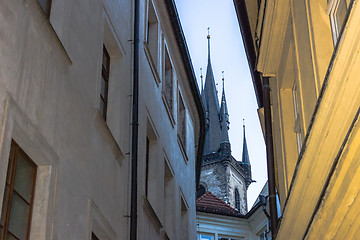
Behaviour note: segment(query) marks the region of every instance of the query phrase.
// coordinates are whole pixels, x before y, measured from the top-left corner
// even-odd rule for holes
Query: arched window
[[[202,185],[200,185],[197,192],[197,198],[201,197],[206,191],[206,188]]]
[[[240,210],[240,198],[239,194],[238,189],[235,189],[235,209]]]

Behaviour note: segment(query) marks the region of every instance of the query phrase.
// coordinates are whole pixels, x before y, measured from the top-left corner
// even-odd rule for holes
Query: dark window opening
[[[105,121],[106,121],[107,112],[108,98],[109,75],[110,71],[110,56],[104,44],[103,46],[102,66],[102,76],[101,80],[100,97],[100,111]]]
[[[236,209],[240,211],[240,198],[238,190],[239,189],[235,189],[235,209]]]
[[[7,173],[3,202],[2,213],[1,211],[0,229],[1,239],[23,239],[28,240],[29,238],[32,212],[34,197],[36,176],[37,166],[15,142],[12,142]]]

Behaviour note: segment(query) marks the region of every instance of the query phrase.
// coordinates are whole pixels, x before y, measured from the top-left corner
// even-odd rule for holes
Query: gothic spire
[[[208,43],[208,62],[205,81],[203,92],[202,94],[206,112],[206,118],[207,124],[205,142],[204,151],[204,155],[212,153],[217,152],[220,146],[221,136],[221,128],[219,120],[219,109],[218,94],[217,96],[215,81],[211,64],[210,57],[210,36],[208,33],[207,37]]]
[[[245,123],[243,123],[243,145],[242,160],[243,163],[250,164],[249,156],[248,151],[246,139],[245,132]]]
[[[221,73],[223,74],[222,81],[222,94],[220,112],[221,130],[221,143],[225,143],[223,142],[229,143],[228,128],[229,130],[229,117],[226,100],[225,94],[225,90],[224,83],[225,82],[224,75],[224,71]]]

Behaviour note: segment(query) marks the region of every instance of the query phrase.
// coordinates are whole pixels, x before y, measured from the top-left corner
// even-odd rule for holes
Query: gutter
[[[132,137],[131,156],[131,196],[130,219],[130,240],[137,240],[137,203],[138,199],[137,196],[138,192],[137,188],[138,168],[138,127],[139,123],[138,119],[139,109],[139,57],[140,41],[139,37],[140,31],[140,5],[139,0],[134,0],[134,21],[133,60],[133,74],[132,113],[132,132],[131,139]]]
[[[239,24],[245,50],[248,61],[249,66],[252,77],[255,92],[257,100],[258,105],[259,109],[263,107],[263,99],[262,88],[261,75],[256,69],[257,58],[253,39],[251,34],[251,30],[247,12],[246,5],[244,0],[233,0]]]
[[[259,108],[264,107],[265,129],[265,137],[267,161],[268,182],[269,196],[270,213],[271,229],[272,239],[276,239],[276,235],[278,227],[278,222],[276,198],[274,156],[274,152],[272,130],[271,105],[270,95],[271,91],[268,77],[262,77],[258,71],[256,71],[257,57],[254,46],[245,0],[234,0],[234,3],[246,52],[249,65],[252,75],[255,93],[256,93]],[[262,22],[260,37],[260,43],[261,45],[262,31],[264,25]],[[262,0],[264,1],[264,16],[266,11],[266,0]],[[265,16],[262,21],[264,22]]]
[[[196,167],[196,191],[199,186],[200,175],[202,162],[205,134],[205,115],[204,110],[196,80],[195,74],[187,46],[183,31],[181,25],[177,10],[175,5],[174,0],[164,0],[166,5],[167,12],[168,12],[171,24],[179,50],[181,55],[181,59],[184,64],[184,66],[191,92],[194,99],[196,108],[199,116],[200,130],[199,137],[199,141],[197,145],[197,151],[195,169]]]

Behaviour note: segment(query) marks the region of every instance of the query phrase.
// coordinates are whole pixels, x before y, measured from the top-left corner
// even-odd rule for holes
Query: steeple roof
[[[246,139],[245,132],[245,124],[243,124],[243,134],[244,132],[243,141],[243,147],[242,158],[242,162],[245,163],[250,164],[249,156],[248,151]]]
[[[208,60],[207,69],[204,88],[202,94],[203,102],[205,107],[207,124],[206,127],[206,131],[204,149],[204,155],[210,154],[218,151],[220,146],[221,138],[221,128],[219,118],[219,108],[218,97],[216,89],[215,80],[211,64],[210,55],[210,35],[207,36],[208,42]]]
[[[229,117],[226,100],[225,94],[224,77],[224,75],[222,79],[223,84],[222,88],[222,95],[220,111],[221,132],[221,143],[227,142],[228,144],[229,142],[229,137],[228,133],[229,125]]]

